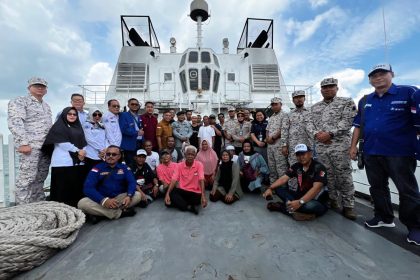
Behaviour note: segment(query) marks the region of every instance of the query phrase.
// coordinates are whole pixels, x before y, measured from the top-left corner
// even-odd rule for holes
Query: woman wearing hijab
[[[78,115],[76,108],[72,107],[67,107],[62,112],[60,116],[54,124],[47,135],[44,143],[43,148],[51,151],[53,148],[51,163],[51,180],[50,199],[54,201],[63,202],[71,206],[77,207],[77,203],[83,196],[83,192],[84,170],[83,163],[86,153],[84,149],[87,144],[84,133]]]
[[[265,112],[262,110],[257,110],[255,114],[255,118],[252,122],[251,131],[251,137],[255,151],[262,155],[265,161],[267,162],[267,143],[265,142],[266,134],[266,128],[268,124],[267,118]]]
[[[242,149],[243,151],[239,154],[238,161],[240,167],[241,185],[244,192],[260,192],[260,189],[263,183],[269,174],[269,170],[267,165],[263,157],[258,153],[254,151],[252,144],[250,140],[245,140],[242,145]]]
[[[206,189],[212,189],[214,180],[218,165],[218,157],[214,150],[212,149],[207,141],[208,140],[202,140],[201,145],[200,151],[197,153],[196,160],[200,161],[203,165],[204,167],[205,185]]]
[[[221,162],[218,169],[214,182],[212,191],[210,193],[210,199],[212,202],[216,202],[220,200],[227,204],[231,204],[238,200],[243,194],[240,184],[240,169],[238,163],[232,161],[231,155],[228,150],[224,150],[221,154]]]
[[[104,155],[105,149],[110,145],[106,138],[105,127],[101,122],[102,118],[102,112],[96,108],[89,111],[89,120],[84,124],[83,128],[87,144],[86,148],[85,164],[85,168],[88,172],[97,164],[101,162]]]

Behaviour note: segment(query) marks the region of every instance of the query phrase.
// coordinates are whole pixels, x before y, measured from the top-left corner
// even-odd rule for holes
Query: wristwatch
[[[300,205],[304,205],[305,203],[306,202],[302,199],[300,199],[299,202]]]

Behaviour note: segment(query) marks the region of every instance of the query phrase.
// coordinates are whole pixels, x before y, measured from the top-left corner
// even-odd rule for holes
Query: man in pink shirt
[[[207,200],[205,195],[204,178],[204,169],[202,163],[195,160],[197,149],[193,146],[190,145],[185,148],[185,161],[178,163],[177,165],[168,190],[165,197],[165,205],[169,207],[174,207],[179,209],[182,211],[190,211],[197,215],[199,210],[195,207],[201,204],[204,209],[207,205]],[[178,182],[177,188],[175,187]]]
[[[165,193],[168,189],[175,171],[176,168],[177,170],[177,163],[173,162],[172,163],[172,158],[169,150],[165,149],[161,151],[160,155],[161,159],[161,163],[157,166],[156,170],[160,185],[159,189],[161,193]]]

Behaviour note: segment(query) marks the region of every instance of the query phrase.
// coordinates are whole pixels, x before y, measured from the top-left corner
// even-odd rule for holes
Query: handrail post
[[[15,167],[15,153],[14,140],[12,135],[9,135],[8,140],[8,147],[9,167],[9,188],[8,201],[9,205],[13,204],[14,206],[15,202],[15,180],[16,176]]]
[[[6,205],[6,201],[5,197],[6,189],[4,177],[5,176],[4,167],[3,145],[3,136],[4,135],[0,134],[0,177],[0,207],[5,207]]]

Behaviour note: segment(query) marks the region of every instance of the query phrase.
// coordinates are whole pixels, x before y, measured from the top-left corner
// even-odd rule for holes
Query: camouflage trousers
[[[15,193],[16,205],[23,204],[45,200],[45,196],[43,188],[44,182],[48,175],[50,163],[50,157],[44,153],[39,149],[32,148],[31,154],[27,155],[23,154],[19,154],[19,168],[15,186],[16,186]]]
[[[270,184],[277,180],[279,178],[284,175],[287,170],[288,166],[287,161],[287,157],[283,156],[281,152],[281,146],[279,145],[268,145],[267,149],[268,165],[270,172],[269,179],[270,177]]]
[[[352,173],[351,161],[348,150],[337,149],[333,147],[317,145],[316,150],[317,148],[318,161],[325,165],[327,170],[327,174],[329,194],[330,199],[334,200],[341,201],[343,207],[347,207],[354,208],[354,187]]]

